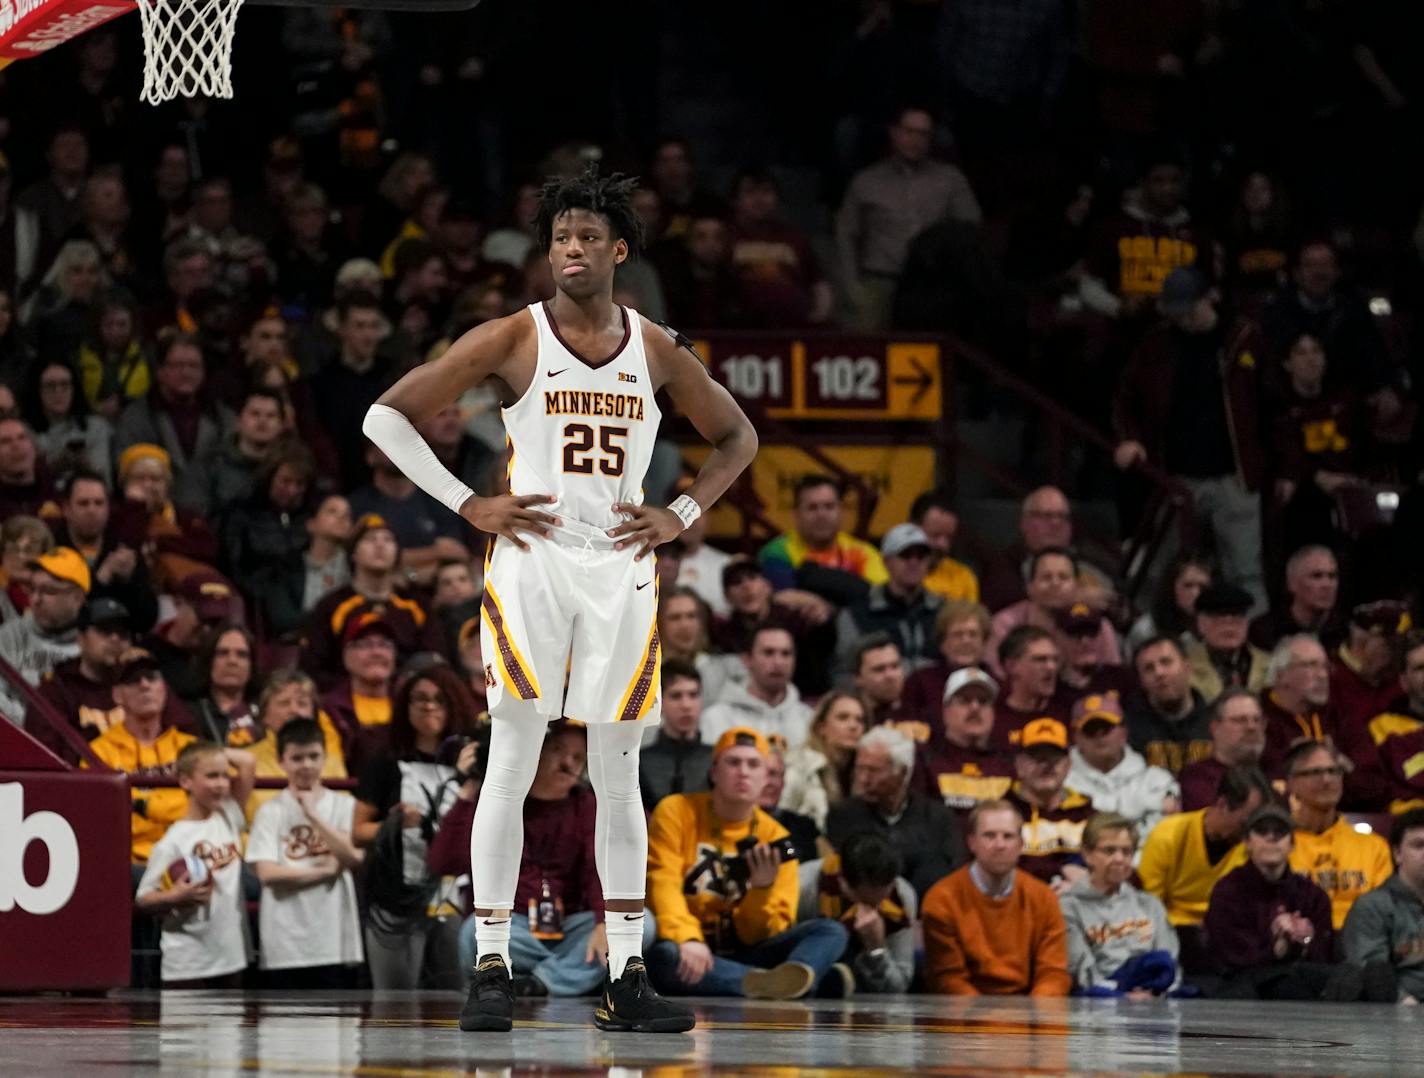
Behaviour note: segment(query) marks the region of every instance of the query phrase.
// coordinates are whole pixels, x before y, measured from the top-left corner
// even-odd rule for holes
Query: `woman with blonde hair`
[[[867,729],[867,708],[857,693],[845,691],[833,691],[821,699],[813,713],[806,743],[784,753],[785,777],[779,807],[810,817],[823,832],[830,808],[850,793],[852,768],[857,744]]]
[[[258,695],[251,715],[234,721],[228,728],[226,743],[229,747],[249,749],[256,761],[256,776],[260,778],[284,778],[277,749],[277,735],[281,728],[294,718],[315,719],[321,727],[325,743],[325,759],[322,772],[322,779],[347,778],[347,773],[340,735],[330,717],[316,706],[316,686],[309,676],[294,667],[285,667],[272,672]],[[244,807],[249,821],[261,805],[278,794],[280,789],[254,790]]]
[[[991,614],[981,603],[960,599],[945,600],[936,618],[935,629],[941,658],[932,665],[916,671],[907,678],[902,700],[907,713],[930,724],[932,729],[938,729],[944,689],[949,676],[954,670],[968,666],[982,666],[987,642],[991,632]]]
[[[34,295],[24,305],[20,318],[34,342],[37,354],[70,362],[77,356],[79,348],[94,318],[100,293],[110,285],[97,245],[89,241],[75,239],[63,244]]]
[[[710,612],[702,598],[690,588],[679,586],[661,594],[658,613],[658,630],[664,656],[686,662],[694,666],[702,680],[702,697],[704,708],[719,701],[729,682],[746,682],[746,669],[739,656],[712,654],[709,650]]]

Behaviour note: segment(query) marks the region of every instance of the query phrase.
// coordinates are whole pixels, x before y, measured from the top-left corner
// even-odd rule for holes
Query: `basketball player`
[[[481,636],[493,729],[485,778],[472,831],[471,854],[478,959],[460,1025],[465,1031],[512,1029],[509,943],[511,914],[522,850],[522,810],[549,721],[565,716],[588,724],[588,767],[597,796],[596,861],[605,896],[608,976],[594,1019],[603,1030],[682,1032],[694,1026],[692,1012],[662,999],[650,986],[641,953],[648,839],[637,774],[642,726],[659,714],[660,648],[656,627],[655,547],[676,537],[723,494],[756,454],[756,431],[728,393],[714,381],[683,338],[612,302],[613,269],[639,247],[643,227],[630,205],[634,181],[589,170],[576,179],[549,181],[542,190],[537,227],[557,284],[554,299],[473,328],[436,360],[409,372],[370,409],[363,430],[416,484],[492,537],[487,557]],[[486,381],[499,391],[510,448],[509,495],[480,498],[445,469],[413,427]],[[690,489],[666,508],[643,506],[641,488],[661,418],[654,397],[663,388],[713,449]],[[531,911],[531,931],[558,932]]]

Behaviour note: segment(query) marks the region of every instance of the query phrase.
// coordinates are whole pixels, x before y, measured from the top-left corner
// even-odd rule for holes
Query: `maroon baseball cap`
[[[1055,612],[1055,620],[1059,628],[1065,633],[1072,636],[1087,635],[1096,635],[1101,631],[1102,615],[1085,602],[1073,602],[1068,608]]]
[[[396,642],[396,634],[393,626],[381,613],[371,610],[367,610],[353,615],[346,620],[341,636],[342,647],[346,646],[371,633],[381,633],[388,637],[392,642]]]
[[[1351,612],[1349,622],[1365,630],[1381,630],[1388,634],[1399,632],[1408,611],[1408,604],[1393,600],[1382,600],[1356,605]]]
[[[1116,726],[1124,723],[1124,713],[1117,692],[1111,692],[1083,696],[1075,702],[1071,711],[1071,724],[1076,731],[1091,722],[1097,721]]]
[[[348,555],[354,553],[356,547],[362,538],[371,531],[382,530],[389,532],[399,548],[399,539],[394,530],[384,517],[377,513],[369,512],[360,515],[354,523],[347,542],[347,549]]]
[[[232,616],[236,592],[228,580],[214,570],[199,569],[185,576],[178,585],[177,595],[192,606],[200,620],[209,621],[225,619]]]

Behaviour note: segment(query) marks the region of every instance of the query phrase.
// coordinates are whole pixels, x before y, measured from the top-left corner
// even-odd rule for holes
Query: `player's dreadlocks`
[[[586,210],[607,219],[614,239],[626,240],[631,253],[636,254],[642,249],[644,238],[644,224],[633,208],[631,197],[637,186],[637,178],[615,173],[607,177],[600,177],[596,163],[590,163],[581,175],[569,178],[551,177],[541,188],[539,206],[535,221],[539,246],[546,251],[551,247],[554,222],[562,215],[573,210]]]

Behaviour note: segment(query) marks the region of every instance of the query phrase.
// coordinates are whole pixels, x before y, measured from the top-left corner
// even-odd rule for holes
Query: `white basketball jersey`
[[[649,466],[660,421],[644,351],[642,316],[623,307],[624,341],[606,361],[595,363],[581,356],[563,340],[544,302],[529,305],[538,333],[537,367],[527,393],[502,412],[512,455],[509,475],[511,492],[516,495],[550,493],[558,500],[544,511],[607,530],[622,520],[611,508],[615,502],[642,504],[642,483]]]

